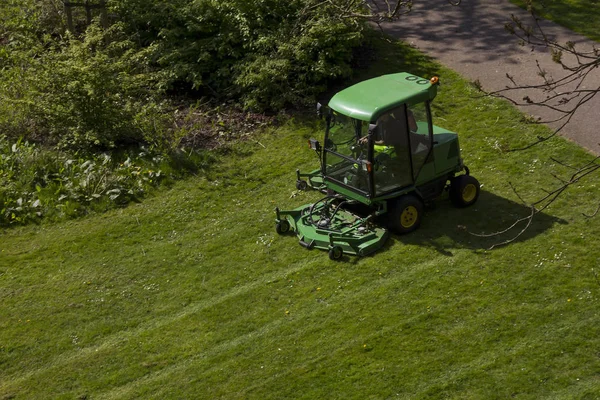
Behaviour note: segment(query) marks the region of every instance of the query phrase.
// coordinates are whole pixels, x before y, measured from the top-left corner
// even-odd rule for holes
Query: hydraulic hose
[[[325,203],[330,199],[335,199],[338,197],[334,195],[329,195],[325,197],[312,204],[309,209],[308,217],[308,223],[314,226],[314,222],[312,216],[315,208],[317,204],[321,203]],[[336,210],[337,212],[337,207]],[[320,218],[319,221],[321,220]]]

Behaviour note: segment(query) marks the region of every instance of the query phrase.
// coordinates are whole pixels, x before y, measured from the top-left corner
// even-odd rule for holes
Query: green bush
[[[144,59],[144,51],[138,51],[135,45],[123,35],[121,24],[115,24],[105,32],[96,25],[90,25],[82,41],[69,35],[62,43],[48,42],[46,51],[39,47],[37,57],[12,57],[12,66],[0,72],[0,91],[5,99],[0,119],[0,127],[11,136],[24,136],[74,149],[107,149],[139,142],[152,142],[156,134],[164,124],[163,113],[156,100],[161,93],[156,88],[157,74],[150,69]],[[143,116],[151,122],[140,124],[139,115]]]
[[[5,0],[0,6],[0,225],[22,224],[42,218],[63,218],[124,204],[140,196],[163,179],[167,169],[172,176],[191,168],[208,167],[215,159],[203,152],[197,161],[177,149],[182,146],[218,147],[225,142],[243,137],[269,119],[250,117],[237,106],[257,111],[273,111],[310,102],[333,81],[351,76],[352,49],[362,44],[365,25],[354,17],[340,17],[335,0],[326,3],[320,0],[109,0],[110,28],[102,29],[97,21],[84,29],[68,33],[61,2],[57,0]],[[198,101],[197,97],[211,100],[212,107],[198,112],[189,104]],[[120,156],[125,150],[142,144],[151,150]],[[361,2],[356,3],[354,11],[359,11]]]
[[[154,153],[143,148],[113,153],[107,152],[84,156],[51,150],[44,150],[40,146],[24,141],[12,142],[3,135],[0,139],[0,226],[29,223],[43,218],[62,219],[82,215],[92,211],[101,211],[131,202],[145,196],[148,191],[164,182],[185,173],[185,168],[197,168],[213,161],[209,158],[195,160],[188,155],[183,156],[177,152],[173,158]],[[172,160],[183,159],[188,164],[172,166]]]
[[[337,8],[332,3],[313,0],[225,0],[217,2],[210,0],[179,0],[167,3],[159,0],[140,1],[136,0],[112,0],[112,8],[127,25],[127,31],[155,53],[153,58],[163,71],[162,88],[192,87],[209,97],[238,99],[248,108],[257,110],[276,109],[305,102],[324,90],[329,81],[351,76],[352,49],[363,41],[364,24],[355,18],[341,17]],[[356,2],[355,11],[360,10],[360,2]]]
[[[109,4],[116,21],[105,31],[94,23],[79,37],[65,30],[64,18],[54,1],[11,0],[0,7],[0,78],[0,131],[14,139],[21,137],[73,149],[104,150],[140,142],[167,148],[171,147],[172,119],[166,111],[165,90],[177,95],[182,88],[187,95],[191,89],[203,96],[223,101],[233,100],[254,111],[275,110],[312,101],[331,81],[351,76],[352,49],[362,43],[364,27],[357,19],[340,17],[333,3],[311,0],[260,0],[249,2],[245,0],[178,0],[167,2],[159,0],[112,0]]]

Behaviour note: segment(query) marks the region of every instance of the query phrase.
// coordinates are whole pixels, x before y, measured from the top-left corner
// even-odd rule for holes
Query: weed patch
[[[100,212],[140,200],[157,187],[184,175],[192,168],[196,170],[209,167],[213,157],[208,155],[203,157],[201,153],[195,152],[188,154],[167,156],[159,154],[154,154],[143,148],[126,151],[89,154],[82,157],[75,154],[46,149],[26,141],[11,142],[5,137],[0,137],[0,203],[2,207],[0,211],[0,226],[20,225],[32,222],[39,222],[43,219],[56,220],[71,218],[94,212]]]

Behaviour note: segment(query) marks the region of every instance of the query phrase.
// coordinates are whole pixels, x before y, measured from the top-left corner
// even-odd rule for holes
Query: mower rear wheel
[[[276,232],[281,235],[287,233],[290,229],[290,225],[288,221],[286,220],[282,220],[276,223]]]
[[[329,258],[332,260],[338,260],[342,258],[343,254],[343,249],[339,246],[333,246],[329,251]]]
[[[308,188],[308,184],[306,181],[302,180],[297,180],[296,183],[296,188],[299,190],[303,191],[307,189]]]
[[[466,207],[475,203],[479,197],[480,189],[480,185],[477,179],[469,175],[462,175],[452,179],[451,182],[449,195],[453,204],[458,207]]]
[[[405,234],[416,230],[420,225],[424,208],[423,202],[415,194],[407,194],[397,199],[391,207],[389,225],[390,229],[399,234]]]

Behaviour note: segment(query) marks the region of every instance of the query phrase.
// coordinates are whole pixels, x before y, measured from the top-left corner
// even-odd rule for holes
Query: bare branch
[[[569,187],[577,183],[582,179],[600,169],[600,165],[598,161],[600,157],[595,157],[594,159],[587,163],[572,174],[569,180],[567,180],[559,187],[551,191],[544,197],[531,204],[535,206],[541,206],[538,211],[542,211],[548,207]]]
[[[511,183],[513,182],[509,182],[509,186],[510,186],[514,193],[521,201],[524,205],[527,205],[527,203],[520,195],[513,184]]]
[[[521,218],[516,221],[506,229],[489,234],[478,234],[471,232],[469,232],[471,235],[479,237],[493,237],[505,234],[512,230],[516,226],[522,222],[527,221],[525,227],[513,237],[504,241],[494,244],[487,249],[489,250],[509,244],[515,241],[524,234],[531,224],[534,217],[538,212],[532,205],[530,208],[531,213],[528,217]]]
[[[554,162],[567,168],[578,171],[578,168],[577,168],[559,160],[553,157],[549,158]]]
[[[590,215],[583,213],[584,216],[588,218],[592,218],[596,216],[600,210],[600,203],[595,212]]]
[[[505,25],[506,29],[518,39],[522,45],[529,45],[533,47],[542,47],[549,50],[553,60],[567,73],[558,79],[548,74],[537,61],[538,74],[542,81],[538,84],[524,84],[519,82],[513,77],[507,74],[510,85],[503,89],[486,93],[490,95],[503,98],[520,107],[530,106],[541,107],[554,112],[557,116],[547,120],[539,120],[538,123],[561,123],[550,136],[538,137],[536,141],[522,147],[513,149],[511,151],[525,150],[550,139],[563,130],[580,108],[591,100],[600,92],[600,88],[589,84],[591,74],[599,71],[600,63],[600,49],[595,46],[590,50],[585,51],[578,49],[574,42],[560,43],[550,38],[540,24],[540,19],[535,14],[531,6],[529,10],[532,20],[532,26],[525,25],[516,15],[511,15],[511,22]],[[521,102],[509,96],[516,91],[526,91]],[[537,96],[530,95],[537,92]]]
[[[413,6],[413,0],[324,0],[321,4],[325,3],[339,12],[338,17],[345,19],[352,18],[370,21],[379,24],[386,21],[392,21],[396,20],[410,12]],[[461,0],[447,0],[450,5],[457,6],[461,4]]]
[[[548,49],[553,61],[561,66],[564,73],[559,77],[551,76],[536,60],[539,83],[531,84],[523,84],[511,75],[506,74],[509,84],[503,89],[485,93],[478,82],[474,83],[484,94],[503,98],[519,107],[540,107],[553,112],[546,122],[538,118],[537,123],[554,123],[559,125],[551,134],[537,137],[535,141],[527,145],[509,150],[514,151],[525,150],[551,139],[563,130],[582,107],[600,93],[600,86],[591,83],[593,74],[600,72],[600,49],[595,45],[589,52],[578,49],[573,42],[559,43],[548,36],[540,24],[540,20],[530,6],[529,10],[533,20],[533,26],[527,26],[513,14],[511,22],[504,27],[520,40],[520,44],[532,46],[532,50],[539,46]],[[530,203],[526,202],[513,185],[509,183],[516,196],[530,208],[530,214],[517,220],[505,229],[489,234],[477,234],[468,232],[474,236],[490,238],[508,234],[522,223],[526,224],[518,233],[509,239],[494,244],[490,249],[511,243],[518,239],[531,225],[535,216],[548,208],[570,188],[591,175],[600,171],[600,157],[594,157],[579,165],[571,165],[552,156],[551,160],[569,170],[566,176],[549,172],[557,181],[557,186],[551,189],[539,188],[544,193],[541,197]],[[594,213],[582,215],[589,218],[596,216],[600,211],[600,204]],[[519,101],[513,93],[523,93]]]
[[[518,219],[505,229],[487,234],[481,234],[469,232],[471,235],[484,238],[495,237],[506,234],[520,224],[526,221],[525,227],[510,239],[492,245],[489,250],[512,243],[522,236],[532,223],[535,216],[546,209],[553,203],[571,186],[579,182],[584,178],[600,169],[600,155],[587,162],[578,168],[553,159],[560,164],[575,170],[568,179],[564,179],[552,174],[561,184],[556,188],[552,190],[545,190],[542,188],[546,195],[532,203],[528,204],[518,192],[512,183],[509,182],[510,187],[521,202],[530,208],[530,215]],[[595,213],[590,216],[583,214],[588,217],[593,217],[600,211],[600,205]]]

